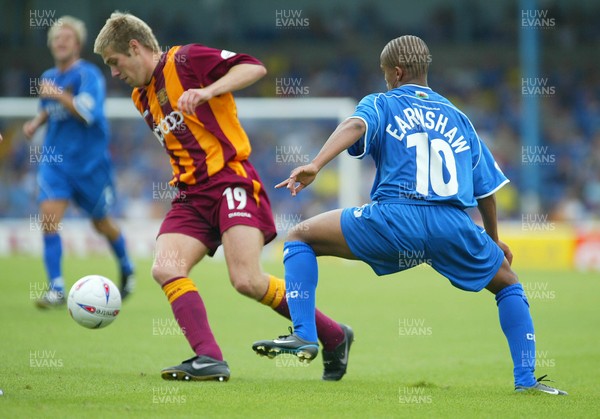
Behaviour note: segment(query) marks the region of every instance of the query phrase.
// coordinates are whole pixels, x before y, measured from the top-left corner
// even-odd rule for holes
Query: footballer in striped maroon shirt
[[[280,314],[289,318],[284,281],[262,271],[259,259],[263,246],[277,235],[267,194],[257,173],[248,160],[251,150],[250,142],[237,117],[236,107],[232,92],[250,86],[267,73],[261,62],[251,56],[194,44],[173,47],[162,53],[150,26],[131,14],[114,12],[96,38],[94,50],[110,68],[112,76],[123,80],[133,88],[132,97],[134,104],[169,156],[173,174],[171,182],[179,191],[160,228],[157,238],[152,275],[161,286],[195,355],[179,365],[162,370],[162,378],[172,380],[228,380],[230,372],[209,325],[204,304],[195,285],[189,276],[191,269],[207,255],[211,256],[222,243],[231,282],[238,292],[271,307]],[[353,339],[353,332],[347,325],[340,325],[317,310],[315,314],[319,337],[323,346],[324,380],[340,380],[346,371],[348,352]]]

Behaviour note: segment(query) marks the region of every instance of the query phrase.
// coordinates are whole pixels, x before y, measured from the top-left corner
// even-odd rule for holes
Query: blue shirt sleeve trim
[[[507,178],[503,182],[494,189],[491,191],[485,194],[478,196],[473,197],[476,199],[476,200],[485,198],[493,194],[500,189],[506,184],[510,182]]]
[[[351,158],[361,159],[365,156],[367,147],[367,142],[369,126],[366,120],[359,116],[351,116],[346,119],[358,119],[362,121],[365,125],[365,132],[361,138],[353,145],[346,150]],[[361,154],[357,154],[353,153],[352,149],[361,147],[360,146],[361,141],[363,146]]]
[[[93,97],[89,93],[83,92],[73,98],[73,104],[75,109],[78,113],[85,121],[87,125],[91,125],[94,121],[94,117],[91,111],[95,105],[95,101]]]

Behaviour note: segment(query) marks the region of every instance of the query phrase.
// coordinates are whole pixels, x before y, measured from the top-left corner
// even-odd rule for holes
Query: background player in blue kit
[[[371,193],[372,203],[361,207],[334,210],[311,218],[290,233],[284,247],[285,281],[296,285],[298,299],[287,295],[294,328],[293,334],[254,343],[253,349],[261,355],[273,356],[283,353],[293,353],[308,360],[314,359],[318,351],[314,321],[315,295],[318,278],[316,257],[326,255],[366,261],[378,275],[391,274],[426,262],[458,288],[477,292],[485,288],[495,294],[501,327],[508,341],[514,368],[515,391],[533,390],[557,395],[566,393],[546,385],[534,376],[535,335],[526,294],[511,267],[512,255],[507,245],[498,239],[495,192],[508,182],[467,117],[446,99],[427,87],[427,74],[431,57],[427,45],[417,36],[402,36],[389,42],[382,51],[380,59],[388,91],[363,97],[352,116],[340,124],[311,163],[293,170],[289,178],[276,187],[286,186],[293,196],[310,184],[325,165],[345,149],[357,159],[369,155],[374,159],[377,169]],[[485,230],[475,224],[464,210],[476,206],[480,210]]]
[[[44,262],[50,286],[48,291],[35,302],[41,309],[65,304],[64,285],[61,268],[62,246],[59,233],[61,222],[70,200],[76,203],[91,219],[96,230],[106,237],[119,262],[121,274],[121,294],[124,299],[132,290],[134,284],[133,267],[127,254],[124,237],[112,219],[108,217],[108,211],[114,199],[112,164],[108,150],[109,128],[104,114],[105,82],[102,74],[96,66],[79,58],[86,36],[86,28],[81,20],[68,16],[62,16],[48,31],[48,43],[56,66],[44,72],[37,85],[41,99],[39,115],[24,124],[23,131],[30,139],[39,127],[47,122],[47,130],[39,158],[38,182],[39,188],[40,217],[44,244]]]

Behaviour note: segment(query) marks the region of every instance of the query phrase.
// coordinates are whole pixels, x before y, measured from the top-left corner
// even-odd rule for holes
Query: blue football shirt
[[[508,182],[487,147],[479,137],[468,118],[448,100],[427,87],[409,84],[383,93],[371,94],[361,100],[351,118],[362,119],[366,125],[366,131],[363,137],[347,150],[350,155],[359,159],[369,154],[375,160],[376,174],[371,193],[371,200],[378,201],[397,199],[418,204],[448,204],[463,208],[477,206],[476,199],[483,198],[492,194]]]
[[[85,122],[73,115],[59,102],[50,98],[43,98],[40,103],[40,108],[48,113],[47,130],[42,150],[42,154],[46,156],[42,161],[61,161],[60,167],[73,174],[82,173],[88,173],[96,168],[102,162],[110,161],[108,150],[109,132],[108,123],[104,114],[105,82],[103,75],[95,65],[84,60],[79,60],[63,73],[56,68],[49,69],[42,74],[41,80],[46,82],[57,88],[70,93],[74,96],[74,106]]]

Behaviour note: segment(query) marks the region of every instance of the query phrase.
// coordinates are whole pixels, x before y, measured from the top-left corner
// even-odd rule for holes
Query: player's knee
[[[120,232],[118,228],[113,224],[109,218],[104,218],[100,219],[92,219],[92,224],[97,232],[105,236],[111,240],[115,240],[119,236]]]
[[[111,239],[114,237],[118,236],[118,231],[113,225],[108,218],[104,218],[100,219],[92,219],[92,224],[97,232]]]
[[[262,297],[262,295],[257,295],[258,288],[256,281],[253,276],[248,274],[242,273],[230,273],[230,279],[232,284],[237,292],[245,296],[256,299]]]
[[[176,271],[175,269],[163,260],[155,260],[151,269],[152,276],[157,283],[161,285],[168,281],[170,279],[180,276],[186,276],[186,275]]]
[[[151,274],[153,278],[157,283],[161,284],[165,281],[162,280],[165,274],[164,269],[157,264],[157,261],[155,261],[151,268]]]
[[[45,234],[54,234],[59,232],[62,228],[62,224],[61,220],[54,214],[42,214],[41,227],[42,232]]]
[[[505,261],[502,265],[497,275],[502,282],[507,286],[515,284],[519,282],[517,274],[513,271],[509,264]]]
[[[494,277],[490,282],[486,288],[495,294],[501,290],[509,286],[520,282],[517,275],[511,268],[506,259],[501,266],[499,270]]]
[[[289,230],[286,238],[286,242],[297,241],[308,243],[308,236],[307,234],[308,226],[303,222],[297,225]]]
[[[92,222],[92,224],[95,230],[99,233],[103,233],[103,220],[93,219]]]

